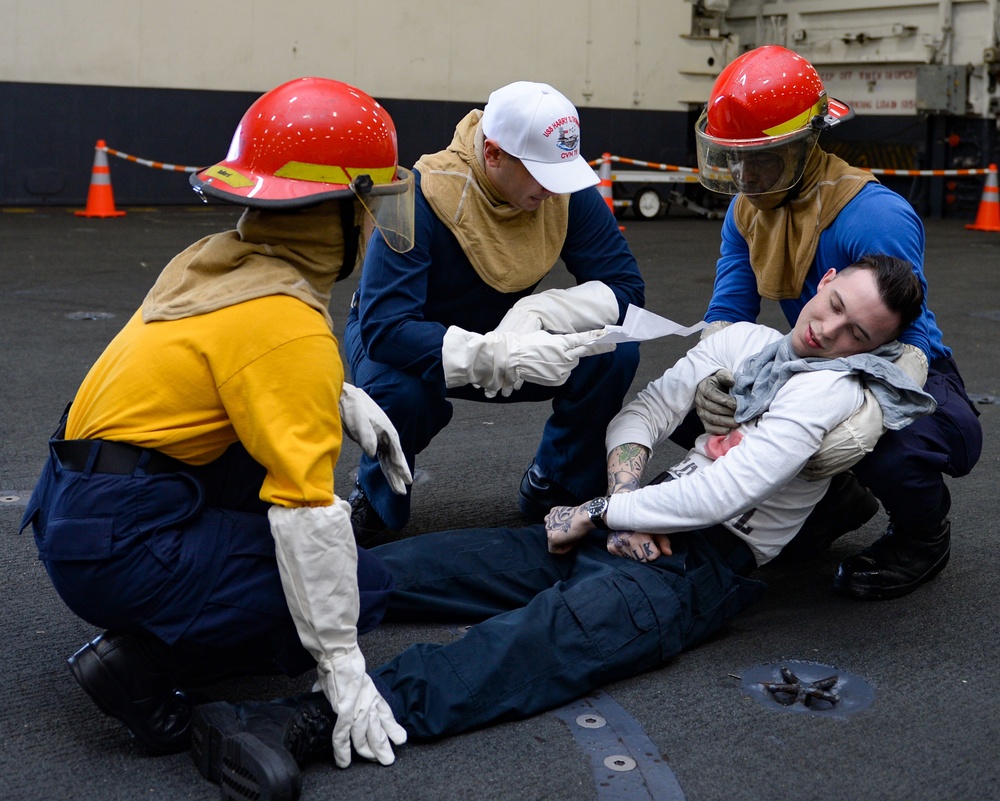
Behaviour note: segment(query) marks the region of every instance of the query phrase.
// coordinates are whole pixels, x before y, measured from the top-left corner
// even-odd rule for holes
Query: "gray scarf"
[[[893,430],[901,429],[917,418],[933,412],[936,408],[935,400],[915,384],[906,373],[892,363],[902,353],[903,345],[897,341],[892,341],[871,352],[833,359],[810,357],[800,358],[793,352],[790,334],[766,347],[747,361],[742,371],[736,374],[735,386],[731,391],[737,402],[736,421],[741,423],[761,415],[767,410],[778,391],[795,373],[824,370],[854,373],[861,379],[865,387],[871,391],[882,408],[885,428]]]

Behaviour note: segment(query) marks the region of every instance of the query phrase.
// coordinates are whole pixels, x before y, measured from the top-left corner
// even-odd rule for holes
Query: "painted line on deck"
[[[684,801],[684,793],[675,775],[658,749],[635,720],[607,693],[598,691],[551,713],[564,722],[581,749],[590,759],[598,801]]]

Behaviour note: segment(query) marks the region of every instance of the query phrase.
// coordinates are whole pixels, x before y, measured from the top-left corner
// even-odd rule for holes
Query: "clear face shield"
[[[821,131],[825,126],[823,118],[818,116],[808,126],[784,135],[754,139],[736,140],[717,138],[706,133],[707,110],[703,110],[696,125],[697,156],[700,182],[709,190],[723,194],[735,195],[741,193],[752,197],[789,191],[801,178],[809,155],[817,143]]]
[[[360,175],[352,181],[350,187],[365,209],[374,225],[381,233],[389,247],[399,253],[405,253],[414,246],[414,176],[412,172],[403,168],[397,168],[397,180],[390,183],[374,184],[368,175]]]

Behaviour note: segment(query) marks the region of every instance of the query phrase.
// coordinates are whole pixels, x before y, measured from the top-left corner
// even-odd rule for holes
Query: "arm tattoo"
[[[609,494],[626,491],[633,491],[639,489],[642,475],[650,454],[649,448],[633,443],[626,443],[613,449],[608,458],[608,482]]]

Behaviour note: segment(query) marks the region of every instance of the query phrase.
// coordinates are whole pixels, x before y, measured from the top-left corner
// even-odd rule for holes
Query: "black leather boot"
[[[575,506],[580,504],[582,500],[544,475],[533,459],[522,478],[519,489],[519,507],[523,515],[535,522],[542,522],[553,506]]]
[[[400,538],[399,532],[389,528],[371,504],[360,484],[356,482],[354,488],[347,498],[351,508],[351,523],[357,545],[367,549],[373,548],[379,545],[394,541]]]
[[[301,766],[316,758],[332,759],[332,732],[336,717],[323,693],[315,692],[292,698],[282,698],[271,701],[236,704],[217,702],[196,707],[192,715],[191,734],[191,756],[201,775],[220,786],[221,798],[237,801],[296,801],[301,791]]]
[[[851,471],[834,476],[826,493],[810,514],[795,537],[785,546],[773,563],[781,564],[805,560],[814,557],[827,550],[836,539],[858,529],[866,523],[878,512],[879,502],[868,488],[862,487]]]
[[[891,523],[882,537],[859,553],[844,560],[839,567],[834,579],[834,588],[840,593],[864,600],[881,600],[902,597],[933,578],[947,565],[950,554],[950,520],[945,518],[933,525],[919,530],[905,529]]]
[[[124,723],[145,749],[153,755],[178,753],[188,748],[191,704],[187,696],[175,688],[170,647],[150,634],[123,634],[108,631],[89,642],[68,659],[69,668],[77,681],[102,711]]]

